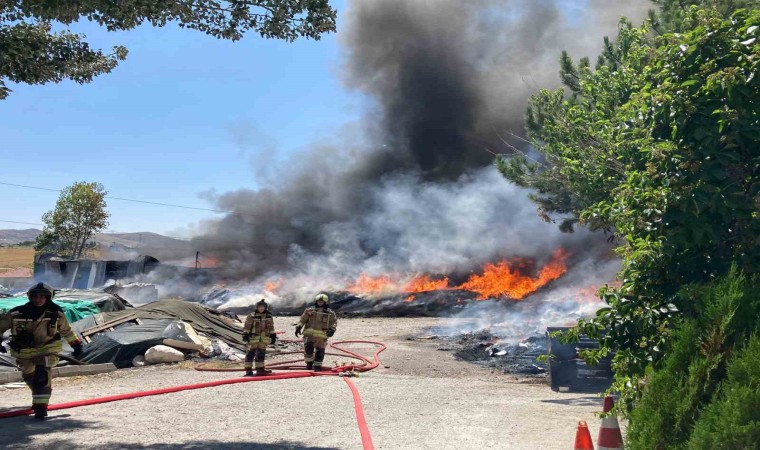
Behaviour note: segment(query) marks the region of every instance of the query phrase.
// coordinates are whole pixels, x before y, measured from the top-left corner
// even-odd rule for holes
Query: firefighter
[[[252,369],[253,363],[255,359],[256,375],[262,375],[271,374],[273,371],[265,369],[265,357],[267,345],[274,345],[277,338],[275,333],[273,317],[265,300],[262,299],[256,304],[254,313],[249,314],[244,324],[243,339],[247,344],[247,350],[245,358],[245,376],[254,376]]]
[[[15,357],[21,368],[23,379],[32,391],[32,407],[36,419],[44,420],[47,415],[48,405],[52,391],[52,369],[59,361],[57,354],[62,351],[61,337],[65,338],[74,351],[72,355],[76,358],[82,354],[82,342],[72,330],[61,308],[52,301],[54,288],[39,282],[27,291],[29,302],[12,309],[0,319],[0,338],[6,330],[11,329],[11,356]],[[0,352],[6,353],[4,347],[0,344]]]
[[[327,370],[322,368],[328,338],[333,336],[337,328],[337,318],[334,312],[330,308],[328,303],[329,299],[327,295],[322,293],[316,296],[315,301],[315,305],[306,309],[300,319],[299,323],[296,327],[295,332],[296,337],[300,336],[303,328],[304,344],[304,359],[307,369],[316,371]]]

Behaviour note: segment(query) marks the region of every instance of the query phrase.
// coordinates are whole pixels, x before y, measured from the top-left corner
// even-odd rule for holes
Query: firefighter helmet
[[[43,283],[39,283],[29,288],[27,292],[27,296],[31,299],[32,295],[41,294],[47,296],[50,301],[54,297],[55,293],[54,289],[50,286]]]
[[[318,294],[315,298],[315,304],[319,302],[320,301],[322,301],[326,304],[330,303],[329,302],[329,298],[326,294],[322,293],[320,294]]]
[[[266,308],[264,309],[267,310],[269,309],[269,306],[265,299],[262,299],[256,303],[255,307],[257,310],[259,306],[262,305]]]

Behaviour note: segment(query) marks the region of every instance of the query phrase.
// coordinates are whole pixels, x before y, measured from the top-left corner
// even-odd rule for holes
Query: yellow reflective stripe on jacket
[[[40,346],[28,348],[23,348],[19,351],[11,350],[11,355],[16,358],[21,359],[30,359],[39,356],[58,353],[62,351],[62,343],[60,339],[56,339],[56,340],[47,344]]]
[[[327,339],[327,335],[326,332],[327,331],[310,328],[306,328],[308,329],[304,330],[303,335],[307,337],[313,337]]]

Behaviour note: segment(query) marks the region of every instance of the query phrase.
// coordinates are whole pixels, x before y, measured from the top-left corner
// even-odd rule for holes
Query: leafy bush
[[[744,349],[737,353],[736,358],[728,365],[728,379],[721,388],[720,394],[703,412],[696,424],[687,448],[695,450],[720,450],[757,448],[760,444],[760,337],[754,335]]]
[[[700,316],[681,322],[674,334],[673,344],[660,369],[650,372],[641,399],[635,404],[628,432],[629,449],[682,449],[688,441],[691,448],[751,448],[751,446],[717,446],[716,431],[732,435],[736,442],[744,442],[760,433],[760,406],[758,357],[760,350],[757,338],[749,339],[752,333],[760,329],[760,295],[755,291],[759,280],[743,275],[734,267],[728,275],[713,283],[685,288],[679,295],[692,301]],[[744,431],[738,435],[730,431],[738,428]],[[754,368],[751,362],[754,356]]]
[[[527,131],[541,157],[537,159],[526,155],[498,159],[497,166],[508,180],[532,189],[541,213],[548,218],[550,213],[566,215],[562,225],[568,230],[576,223],[611,232],[620,246],[616,249],[622,260],[619,288],[604,288],[599,293],[607,304],[593,320],[583,320],[569,338],[584,334],[600,340],[600,350],[583,355],[592,362],[614,351],[615,389],[621,393],[625,405],[631,405],[639,395],[638,387],[649,366],[656,369],[672,344],[672,332],[684,317],[698,317],[689,295],[677,295],[683,285],[708,282],[726,274],[733,263],[744,273],[760,273],[760,212],[760,102],[760,9],[740,10],[728,15],[718,9],[693,7],[682,13],[681,31],[657,35],[650,22],[639,28],[622,21],[618,39],[606,41],[602,56],[593,69],[586,58],[576,65],[564,54],[561,60],[563,78],[568,90],[543,90],[532,97],[527,115]],[[708,363],[702,370],[711,371]]]

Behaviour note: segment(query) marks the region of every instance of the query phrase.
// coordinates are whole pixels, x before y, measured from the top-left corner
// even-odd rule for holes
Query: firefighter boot
[[[312,370],[313,368],[313,362],[307,362],[306,365],[306,369],[308,370]]]
[[[45,420],[48,414],[47,411],[47,404],[35,404],[34,406],[33,404],[34,417],[39,420]]]
[[[256,374],[257,376],[268,375],[272,374],[272,370],[265,369],[261,368],[256,370]]]
[[[245,373],[244,376],[249,377],[255,376],[252,370],[253,369],[249,367],[245,369]]]

